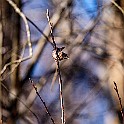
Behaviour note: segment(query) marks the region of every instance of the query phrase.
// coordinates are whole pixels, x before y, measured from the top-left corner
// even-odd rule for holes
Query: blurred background
[[[22,19],[8,3],[6,0],[0,0],[0,75],[0,117],[3,124],[48,124],[52,123],[49,116],[48,116],[42,103],[36,93],[29,80],[30,77],[34,81],[42,98],[45,102],[56,124],[61,124],[61,111],[59,93],[59,81],[56,69],[56,64],[52,57],[52,52],[53,48],[52,44],[52,40],[50,36],[50,29],[46,15],[46,10],[49,9],[51,21],[53,24],[53,32],[57,46],[60,47],[65,47],[64,52],[68,54],[69,58],[68,60],[64,60],[60,62],[60,67],[63,84],[63,92],[66,123],[69,124],[122,124],[122,118],[120,110],[121,110],[118,98],[114,88],[114,81],[116,82],[121,99],[123,108],[124,108],[124,0],[116,0],[115,2],[108,0],[13,0],[26,16],[27,18],[31,33],[31,40],[33,51],[33,57],[30,59],[20,63],[11,64],[16,60],[29,55],[29,48],[27,43],[27,39],[25,25]],[[2,71],[6,66],[6,65],[11,62],[4,71]]]

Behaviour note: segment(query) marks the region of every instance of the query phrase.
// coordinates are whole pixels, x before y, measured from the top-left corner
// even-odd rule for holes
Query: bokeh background
[[[122,104],[124,108],[124,0],[118,0],[114,2],[109,0],[13,0],[26,16],[27,17],[31,33],[31,39],[33,51],[33,57],[30,59],[20,63],[11,64],[6,68],[5,72],[0,75],[0,115],[3,124],[48,124],[52,123],[49,116],[48,116],[42,103],[36,93],[29,80],[30,77],[35,83],[42,98],[45,102],[56,124],[61,124],[61,113],[59,93],[59,80],[56,71],[56,64],[52,57],[52,49],[53,51],[52,41],[50,35],[50,29],[46,15],[46,10],[49,9],[51,21],[53,24],[53,32],[56,43],[59,48],[65,46],[64,52],[68,54],[69,58],[68,60],[64,60],[60,62],[60,67],[63,83],[63,92],[66,123],[69,124],[121,124],[122,120],[119,101],[116,93],[114,89],[114,85],[113,81],[115,81],[118,87],[118,91],[121,98]],[[29,55],[29,48],[27,44],[25,25],[22,19],[8,3],[6,0],[1,0],[0,3],[0,72],[4,68],[7,63],[12,62],[18,59],[23,55],[25,57]]]

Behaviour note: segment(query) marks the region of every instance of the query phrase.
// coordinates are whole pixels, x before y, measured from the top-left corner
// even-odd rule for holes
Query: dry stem
[[[122,118],[124,123],[124,117],[122,104],[120,95],[119,94],[118,88],[116,83],[114,82],[115,87],[114,88],[114,89],[116,92],[119,100],[121,112]]]
[[[62,124],[65,124],[65,120],[64,107],[63,93],[62,90],[63,90],[62,85],[62,79],[60,69],[59,61],[58,48],[57,48],[53,33],[53,24],[51,23],[48,9],[47,8],[47,12],[46,15],[49,23],[50,29],[50,33],[52,38],[53,46],[54,50],[56,50],[56,58],[57,70],[59,78],[59,82],[60,92],[60,98],[61,112],[61,116]]]
[[[36,86],[35,86],[33,82],[29,77],[30,82],[31,82],[34,89],[35,89],[36,93],[40,99],[44,106],[47,114],[48,114],[53,124],[55,124],[54,120],[51,115],[47,107],[45,102],[44,101],[41,97],[38,91]]]
[[[25,24],[27,36],[27,41],[29,48],[29,56],[16,60],[6,64],[3,68],[1,72],[0,71],[1,75],[5,72],[5,71],[7,67],[13,64],[19,63],[27,60],[31,58],[33,54],[32,46],[31,43],[30,32],[28,22],[25,15],[23,14],[25,13],[22,13],[15,3],[11,0],[6,0],[13,8],[15,11],[17,13],[21,16]]]

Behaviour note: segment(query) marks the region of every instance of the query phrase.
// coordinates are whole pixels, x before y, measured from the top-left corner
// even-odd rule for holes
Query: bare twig
[[[55,124],[54,120],[51,115],[47,107],[45,102],[44,101],[41,97],[38,91],[36,86],[34,85],[33,81],[29,78],[30,81],[34,89],[35,89],[36,93],[40,99],[44,106],[47,114],[48,114],[53,124]]]
[[[56,45],[55,40],[53,34],[53,25],[50,21],[50,18],[48,9],[47,8],[47,13],[46,13],[49,24],[50,28],[50,32],[52,39],[54,49],[56,49]]]
[[[27,98],[25,102],[27,106],[31,107],[30,106],[34,103],[33,102],[35,99],[37,95],[38,94],[33,93],[35,92],[32,88],[32,90]],[[42,77],[39,83],[36,84],[37,89],[38,93],[41,89],[42,91],[42,89],[45,84],[47,80],[45,77]],[[22,116],[25,112],[26,114],[27,109],[25,107],[21,107],[21,114]]]
[[[57,69],[59,77],[59,81],[60,91],[60,99],[62,112],[62,118],[61,116],[62,122],[62,124],[65,124],[65,118],[64,109],[64,105],[63,94],[62,81],[60,69],[59,61],[57,61],[57,64],[58,68]]]
[[[122,118],[124,122],[124,117],[122,104],[120,95],[119,94],[118,88],[116,83],[114,82],[115,87],[114,88],[114,89],[116,92],[119,100],[121,112]]]
[[[49,40],[48,36],[37,26],[37,25],[26,16],[26,18],[38,31],[45,37],[48,42]],[[51,43],[51,42],[50,41],[50,43]]]
[[[114,0],[110,1],[120,10],[123,15],[124,15],[124,11]]]
[[[67,59],[68,58],[67,54],[66,54],[63,52],[61,51],[66,47],[58,48],[56,45],[56,44],[53,33],[53,24],[51,23],[48,9],[47,8],[47,13],[46,14],[49,24],[50,28],[50,32],[52,39],[54,51],[53,49],[53,55],[52,55],[55,61],[57,66],[57,70],[59,78],[59,82],[60,92],[60,97],[61,111],[61,116],[62,124],[65,124],[65,120],[64,107],[63,91],[62,84],[62,79],[60,70],[60,66],[59,61],[64,60],[62,59]]]
[[[29,56],[25,57],[21,59],[16,60],[6,64],[3,68],[1,72],[0,71],[1,75],[4,73],[8,66],[9,66],[13,64],[19,63],[27,60],[31,58],[33,54],[32,45],[31,46],[30,32],[27,19],[26,18],[24,14],[25,13],[22,13],[15,3],[11,0],[6,0],[13,8],[15,11],[17,13],[21,16],[25,24],[27,36],[27,41],[29,48]]]

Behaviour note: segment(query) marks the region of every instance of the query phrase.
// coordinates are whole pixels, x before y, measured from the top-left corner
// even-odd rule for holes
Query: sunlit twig
[[[121,11],[124,16],[124,11],[116,2],[112,0],[111,2]]]
[[[54,51],[53,49],[53,55],[52,55],[55,61],[57,66],[57,70],[59,78],[59,82],[60,94],[60,98],[61,112],[61,116],[62,124],[65,124],[66,123],[65,120],[64,105],[63,93],[62,82],[62,78],[60,70],[60,66],[59,61],[63,60],[64,59],[68,59],[69,57],[63,52],[61,51],[66,47],[58,48],[56,45],[56,44],[53,33],[53,24],[51,23],[48,9],[47,10],[47,14],[46,12],[47,19],[49,23],[50,29],[50,34],[52,39]]]

